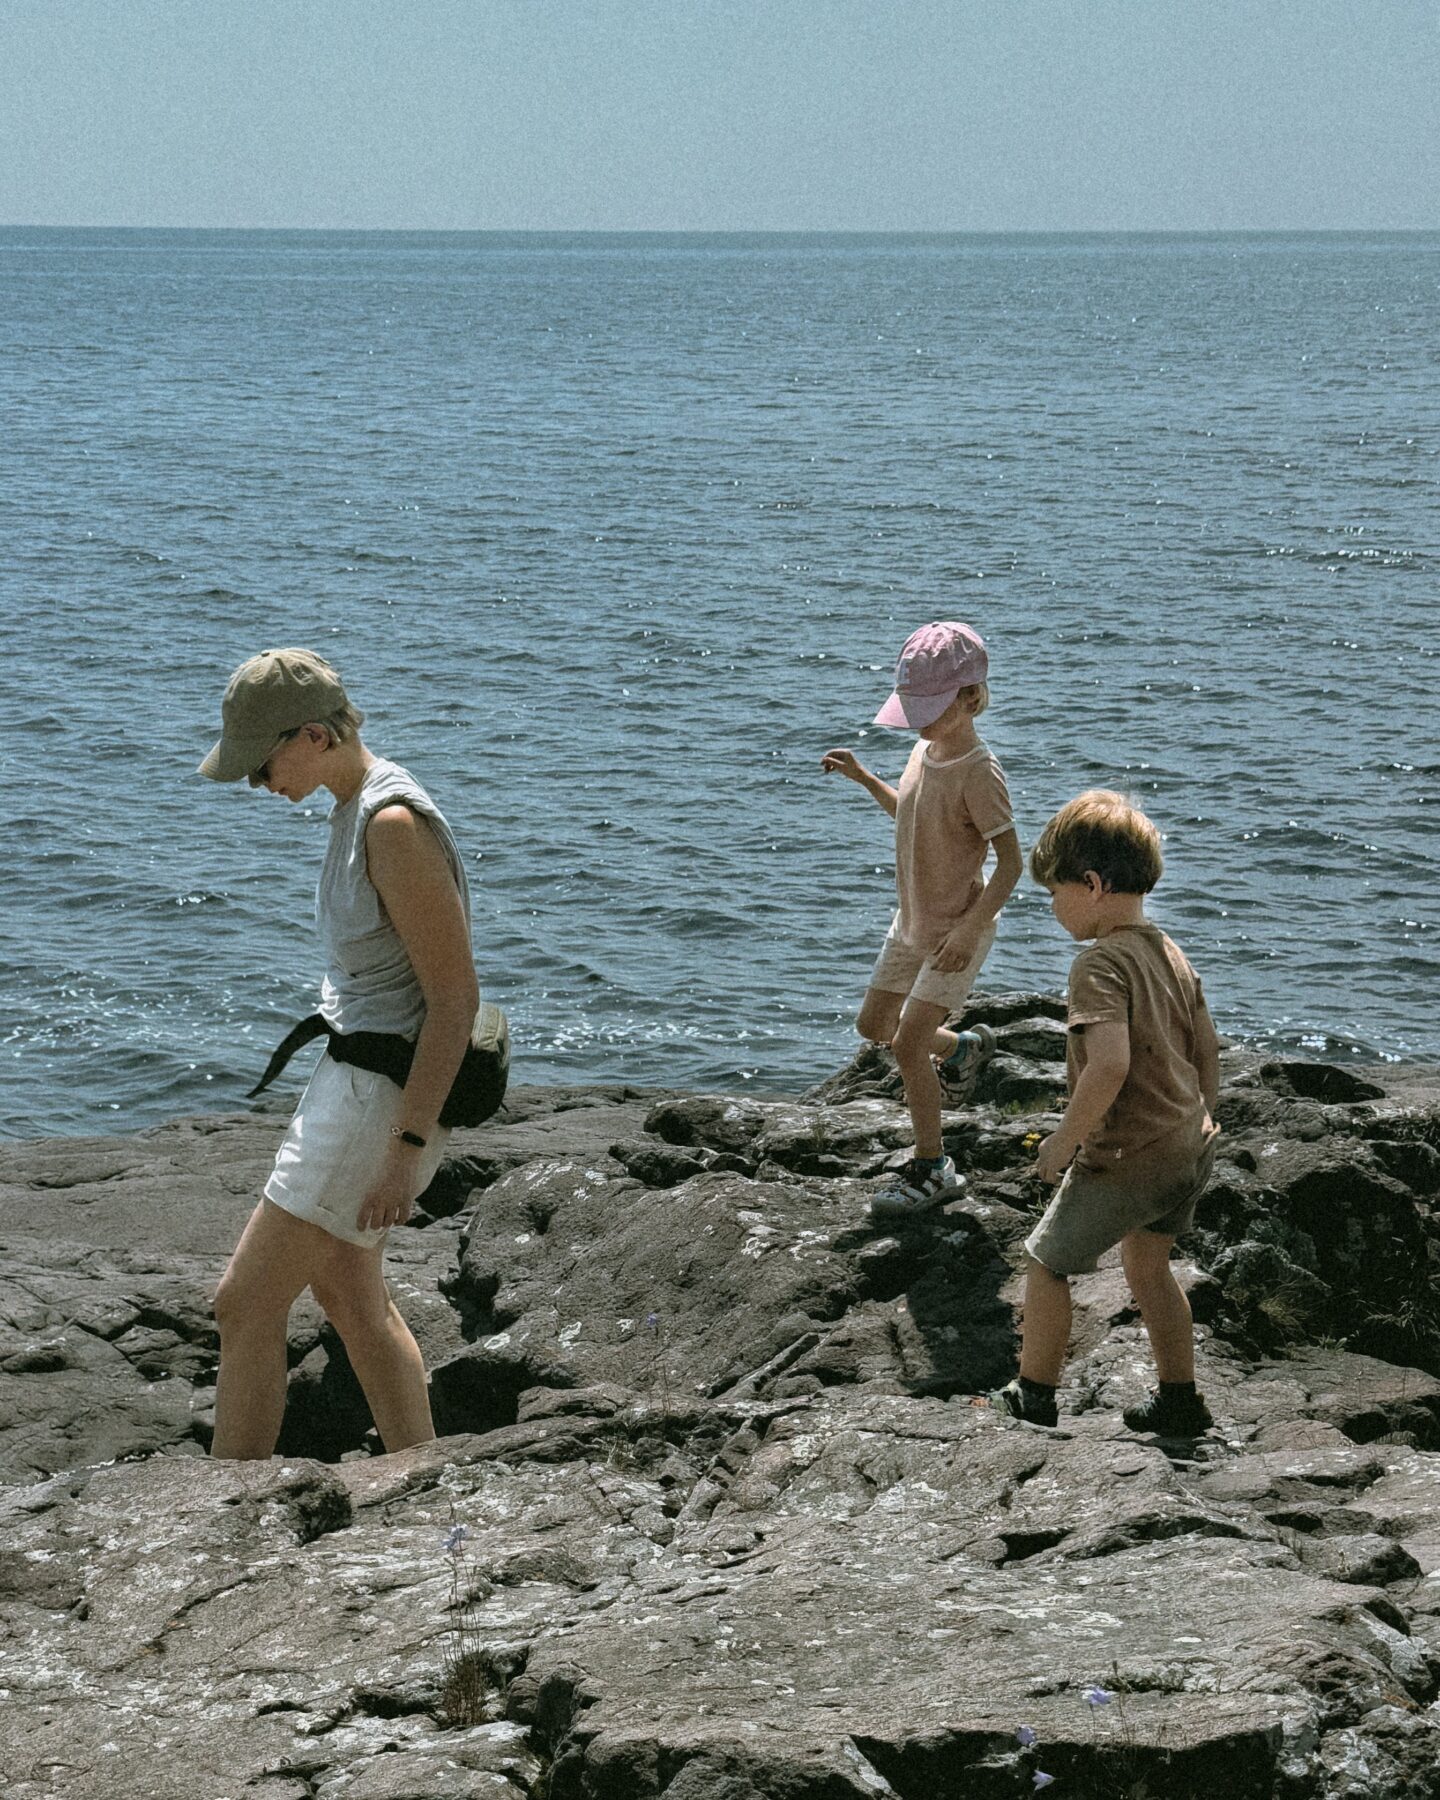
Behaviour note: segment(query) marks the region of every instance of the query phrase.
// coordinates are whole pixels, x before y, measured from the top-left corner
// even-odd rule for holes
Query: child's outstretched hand
[[[863,780],[865,771],[852,751],[847,748],[837,748],[829,751],[822,756],[821,767],[824,772],[838,772],[850,779],[858,782]]]

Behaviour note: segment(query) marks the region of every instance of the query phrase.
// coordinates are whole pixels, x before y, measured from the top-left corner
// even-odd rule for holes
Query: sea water
[[[469,858],[480,979],[513,1019],[517,1080],[797,1091],[850,1054],[853,1015],[891,911],[891,824],[859,788],[820,771],[821,752],[844,744],[893,781],[910,741],[871,724],[908,631],[936,616],[972,621],[992,648],[992,703],[981,728],[1008,773],[1023,842],[1077,790],[1101,783],[1131,792],[1164,830],[1167,870],[1152,909],[1198,965],[1222,1032],[1304,1054],[1436,1057],[1440,407],[1440,236],[1110,237],[647,237],[44,231],[0,231],[0,761],[6,778],[0,1131],[23,1135],[124,1130],[182,1112],[235,1108],[288,1022],[313,1007],[319,970],[311,912],[328,811],[197,779],[232,667],[265,646],[310,644],[335,661],[367,716],[366,739],[430,787]],[[1073,948],[1028,880],[1007,907],[982,987],[1061,990]]]

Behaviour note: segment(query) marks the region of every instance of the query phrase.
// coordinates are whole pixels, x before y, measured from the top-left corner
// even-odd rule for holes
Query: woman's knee
[[[312,1294],[331,1325],[347,1345],[382,1336],[388,1331],[392,1307],[388,1295],[383,1288],[377,1294],[367,1289],[359,1289],[346,1282],[327,1282],[323,1280],[311,1284]]]
[[[290,1298],[269,1292],[263,1283],[258,1283],[235,1271],[227,1271],[218,1285],[213,1302],[213,1311],[217,1327],[222,1337],[249,1330],[284,1329],[290,1310]]]

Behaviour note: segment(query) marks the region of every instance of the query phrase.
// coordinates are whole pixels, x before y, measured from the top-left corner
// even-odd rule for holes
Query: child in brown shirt
[[[1094,940],[1074,959],[1069,986],[1067,1071],[1071,1098],[1059,1128],[1039,1146],[1037,1173],[1060,1188],[1025,1245],[1029,1256],[1020,1375],[991,1398],[1005,1412],[1033,1424],[1056,1424],[1056,1394],[1072,1318],[1068,1276],[1095,1269],[1100,1254],[1119,1243],[1126,1275],[1149,1335],[1160,1384],[1148,1400],[1123,1412],[1130,1429],[1176,1437],[1197,1437],[1214,1422],[1195,1386],[1191,1309],[1168,1264],[1175,1238],[1189,1228],[1213,1164],[1219,1046],[1198,978],[1177,945],[1144,916],[1144,899],[1163,871],[1158,832],[1148,818],[1119,795],[1096,789],[1073,800],[1050,821],[1031,855],[1031,874],[1050,891],[1054,916],[1076,940]]]
[[[876,964],[856,1024],[862,1036],[890,1045],[901,1071],[915,1133],[915,1155],[871,1200],[871,1215],[884,1220],[920,1215],[954,1197],[964,1183],[942,1147],[942,1097],[959,1093],[993,1047],[988,1031],[957,1033],[944,1028],[946,1017],[962,1008],[995,935],[995,919],[1023,867],[1003,771],[976,731],[975,720],[988,703],[988,655],[983,641],[968,625],[947,621],[921,627],[906,642],[897,665],[895,691],[875,719],[881,725],[916,731],[919,738],[896,789],[863,767],[849,749],[833,749],[822,758],[822,769],[841,773],[867,790],[896,821],[896,881],[898,909]],[[982,874],[992,845],[997,859],[988,883]]]

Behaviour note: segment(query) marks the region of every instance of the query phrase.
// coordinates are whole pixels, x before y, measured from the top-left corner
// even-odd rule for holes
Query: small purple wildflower
[[[1037,1740],[1037,1735],[1033,1728],[1023,1724],[1016,1731],[1016,1739],[1020,1746],[1027,1749],[1033,1747]]]
[[[1093,1709],[1110,1704],[1115,1698],[1114,1693],[1099,1686],[1092,1686],[1083,1690],[1083,1698]]]
[[[457,1523],[451,1526],[444,1535],[443,1547],[446,1554],[456,1556],[464,1546],[469,1534],[469,1529],[465,1524]]]
[[[1037,1790],[1047,1787],[1053,1783],[1056,1778],[1042,1770],[1035,1770],[1032,1776],[1033,1787]]]
[[[660,1315],[656,1312],[651,1312],[646,1317],[644,1326],[648,1329],[653,1330],[658,1327]]]

